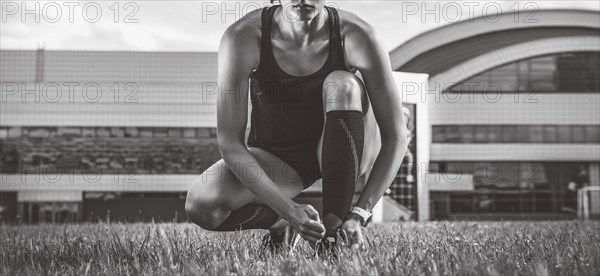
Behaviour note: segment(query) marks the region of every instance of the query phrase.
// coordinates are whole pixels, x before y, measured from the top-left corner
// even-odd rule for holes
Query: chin
[[[301,21],[309,21],[315,18],[313,17],[315,16],[300,16],[299,19]]]
[[[298,15],[298,19],[301,21],[309,21],[315,18],[316,18],[317,14],[316,12],[311,12],[305,13],[299,12]]]

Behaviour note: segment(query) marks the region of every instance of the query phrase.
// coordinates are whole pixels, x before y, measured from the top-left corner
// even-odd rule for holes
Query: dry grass
[[[212,275],[235,274],[297,274],[301,275],[330,274],[354,275],[358,274],[443,275],[451,274],[464,275],[507,274],[600,275],[600,222],[432,222],[375,225],[367,229],[368,241],[365,251],[357,252],[348,250],[342,253],[339,262],[326,262],[314,258],[305,242],[290,254],[260,255],[260,244],[264,231],[251,231],[231,233],[220,233],[208,232],[190,224],[106,224],[1,226],[0,265],[0,274],[208,274]]]

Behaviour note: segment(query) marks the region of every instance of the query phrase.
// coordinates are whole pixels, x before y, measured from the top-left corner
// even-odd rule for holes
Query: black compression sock
[[[363,149],[364,131],[363,115],[361,111],[353,110],[336,110],[327,112],[324,133],[322,148],[323,202],[323,221],[328,235],[333,234],[336,229],[342,224],[349,211],[354,193],[360,167]]]
[[[272,209],[265,205],[249,204],[236,210],[232,211],[228,218],[219,226],[213,231],[230,231],[252,229],[268,229],[278,220],[279,216]]]

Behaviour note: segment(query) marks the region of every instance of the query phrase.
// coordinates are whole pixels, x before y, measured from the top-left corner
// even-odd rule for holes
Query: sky
[[[252,10],[269,5],[268,1],[148,1],[113,1],[109,0],[89,1],[14,1],[0,0],[1,8],[0,35],[0,49],[35,49],[42,46],[48,50],[101,50],[217,52],[220,37],[228,26]],[[521,15],[535,18],[535,11],[541,9],[566,8],[600,10],[600,1],[426,1],[368,0],[362,1],[348,0],[326,1],[331,6],[353,12],[374,26],[385,48],[391,50],[411,38],[425,31],[461,20],[465,20],[482,15],[492,16],[501,11],[503,16],[514,16],[516,10],[525,10]]]

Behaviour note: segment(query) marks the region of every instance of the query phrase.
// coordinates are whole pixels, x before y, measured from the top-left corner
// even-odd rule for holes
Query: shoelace
[[[280,238],[283,239],[279,242],[275,242],[271,233],[270,232],[264,235],[262,239],[262,249],[263,255],[267,250],[273,252],[280,249],[286,248],[294,248],[300,238],[298,234],[292,231],[287,230],[283,237]],[[292,235],[288,237],[286,235]],[[286,244],[287,241],[290,244]]]
[[[315,257],[332,255],[332,257],[336,258],[340,250],[340,247],[345,245],[349,242],[345,231],[338,229],[334,236],[327,236],[323,239],[319,240],[315,243]]]
[[[261,249],[261,253],[264,255],[267,251],[271,251],[272,252],[274,248],[273,239],[272,241],[271,233],[268,233],[263,236],[261,244],[262,244]]]

